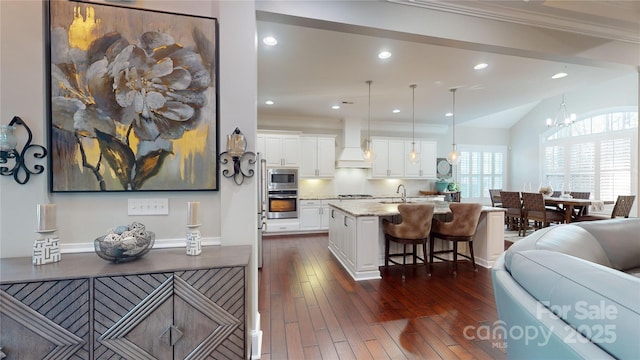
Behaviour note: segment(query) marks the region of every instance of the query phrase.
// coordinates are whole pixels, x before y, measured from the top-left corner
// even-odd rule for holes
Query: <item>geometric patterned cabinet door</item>
[[[90,358],[89,351],[90,317],[89,279],[51,281],[7,284],[0,285],[0,345],[1,351],[6,356],[3,360],[16,359],[73,359],[82,360]]]
[[[164,273],[103,277],[94,278],[94,358],[99,359],[241,359],[245,357],[245,267],[227,267],[221,268]]]

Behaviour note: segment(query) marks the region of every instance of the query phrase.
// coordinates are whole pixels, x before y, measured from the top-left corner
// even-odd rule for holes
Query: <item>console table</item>
[[[105,261],[94,253],[64,254],[61,262],[37,266],[31,264],[31,258],[16,258],[0,259],[0,351],[9,358],[26,359],[60,358],[105,359],[123,358],[127,359],[246,358],[246,324],[245,316],[246,272],[251,250],[250,246],[213,246],[204,248],[200,256],[187,256],[184,249],[154,249],[140,259],[126,263],[116,264]]]

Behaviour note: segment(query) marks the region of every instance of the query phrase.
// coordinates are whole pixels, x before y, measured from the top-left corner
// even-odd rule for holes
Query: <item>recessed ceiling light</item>
[[[272,36],[267,36],[263,38],[263,43],[267,45],[272,46],[276,45],[278,42],[276,38]]]
[[[446,117],[450,117],[453,116],[453,113],[449,112],[445,114]]]
[[[392,56],[391,52],[385,50],[378,53],[378,58],[383,59],[387,59],[391,57]]]
[[[333,109],[335,110],[340,109],[340,106],[338,105],[333,105],[332,108]]]
[[[391,112],[396,113],[400,113],[400,109],[395,109]]]
[[[475,71],[476,70],[480,70],[484,69],[488,67],[488,64],[486,63],[480,63],[474,66]]]
[[[552,76],[552,79],[557,79],[562,78],[568,76],[568,74],[564,72],[560,72],[555,74]]]
[[[266,103],[264,104],[268,105],[272,105],[275,103],[271,100],[268,100],[264,102]]]

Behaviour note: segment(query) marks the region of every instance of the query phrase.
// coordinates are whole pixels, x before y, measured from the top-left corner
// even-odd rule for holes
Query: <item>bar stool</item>
[[[472,261],[474,271],[477,271],[473,251],[473,238],[476,232],[477,227],[482,209],[482,204],[476,203],[450,203],[449,207],[453,216],[453,220],[449,222],[442,222],[435,218],[433,222],[429,245],[430,249],[429,272],[429,276],[431,273],[431,269],[434,258],[444,261],[451,261],[448,259],[437,255],[442,254],[453,253],[453,275],[457,276],[457,256],[459,255]],[[453,242],[453,250],[446,250],[434,251],[434,240],[437,238]],[[458,252],[458,242],[468,242],[469,246],[470,256]]]
[[[402,279],[405,279],[405,273],[406,257],[410,255],[413,256],[413,264],[417,266],[417,260],[422,261],[427,266],[427,250],[426,246],[431,228],[432,221],[435,205],[431,203],[426,204],[401,204],[397,206],[402,219],[401,223],[395,224],[385,219],[383,221],[383,230],[385,237],[385,268],[389,266],[389,262],[402,266]],[[403,245],[403,253],[390,253],[390,242],[394,242]],[[419,257],[417,251],[417,245],[422,245],[423,251],[423,257]],[[413,245],[413,251],[407,254],[407,245]],[[394,257],[402,257],[402,263],[392,259]]]

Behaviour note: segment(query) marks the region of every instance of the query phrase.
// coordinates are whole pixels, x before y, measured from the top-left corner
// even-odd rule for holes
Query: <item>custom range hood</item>
[[[371,168],[371,162],[368,162],[363,159],[363,152],[361,146],[361,131],[362,127],[359,119],[344,119],[343,124],[343,138],[344,148],[339,153],[336,163],[336,167],[341,168]]]

